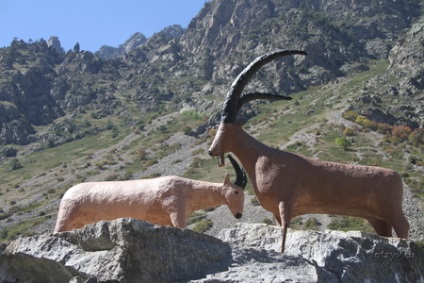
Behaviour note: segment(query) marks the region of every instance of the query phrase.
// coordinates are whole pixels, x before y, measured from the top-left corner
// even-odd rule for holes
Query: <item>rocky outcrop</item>
[[[58,37],[56,36],[51,36],[47,42],[47,46],[50,47],[51,47],[57,51],[58,52],[64,52],[63,48],[62,47]]]
[[[104,45],[95,53],[96,55],[105,60],[108,60],[118,58],[132,51],[147,41],[147,39],[144,35],[139,32],[136,32],[127,40],[124,43],[117,47],[115,47]]]
[[[284,256],[275,252],[281,249],[281,228],[262,224],[250,224],[242,223],[231,229],[223,230],[219,236],[224,241],[229,243],[233,248],[233,258],[235,262],[228,271],[208,276],[206,280],[200,280],[195,282],[209,282],[213,280],[220,282],[336,282],[418,282],[424,280],[424,252],[419,246],[412,242],[394,238],[385,238],[370,234],[357,231],[346,232],[336,231],[319,232],[315,231],[298,231],[290,230],[287,237],[286,247]],[[250,260],[255,257],[255,261]]]
[[[209,236],[197,233],[190,230],[183,230],[171,227],[155,226],[145,222],[126,218],[110,222],[99,222],[79,230],[52,235],[42,235],[18,239],[7,246],[0,256],[0,282],[142,282],[175,282],[204,277],[208,274],[213,273],[227,269],[231,260],[231,250],[229,245]]]
[[[398,55],[412,43],[411,38],[419,38],[420,26],[414,25],[403,41],[399,40],[420,14],[418,1],[401,0],[395,1],[335,1],[313,0],[301,1],[250,0],[232,1],[206,1],[204,7],[185,29],[177,25],[170,26],[148,38],[140,33],[135,33],[125,42],[117,47],[104,46],[95,54],[75,48],[66,52],[54,52],[61,50],[60,43],[57,37],[51,37],[48,42],[42,40],[28,44],[22,41],[14,40],[10,47],[0,49],[0,72],[2,76],[0,87],[0,100],[13,104],[21,117],[20,121],[28,128],[32,125],[50,125],[58,118],[92,112],[97,119],[110,115],[121,115],[129,106],[117,104],[136,101],[145,112],[156,112],[158,105],[172,103],[171,107],[179,110],[182,102],[190,102],[199,112],[212,113],[231,82],[246,64],[259,55],[277,48],[306,50],[310,55],[301,59],[285,58],[283,64],[275,64],[275,69],[266,73],[264,84],[252,81],[251,87],[259,91],[290,94],[312,86],[326,83],[345,74],[347,66],[366,63],[370,59],[386,59],[392,47],[397,47],[390,54],[393,65],[413,67],[419,70],[421,65],[406,53],[406,57]],[[388,90],[386,96],[409,93],[409,89],[423,89],[422,72],[416,72],[413,76],[405,75],[407,91],[402,87],[394,91]],[[14,138],[9,125],[4,128],[0,143],[9,144],[22,144],[40,140],[38,135],[28,138]],[[423,112],[421,108],[416,111],[407,111],[412,114],[411,120],[419,119]],[[422,40],[418,39],[413,42],[419,49]],[[214,96],[205,101],[205,94]],[[66,139],[74,139],[68,135]]]
[[[390,51],[388,58],[390,64],[385,73],[371,80],[366,89],[358,100],[351,106],[356,110],[371,120],[380,123],[384,123],[392,125],[407,125],[412,129],[424,127],[424,106],[423,102],[424,98],[424,55],[423,51],[424,41],[424,17],[420,17],[412,26],[405,35],[401,37]]]
[[[89,225],[79,230],[51,235],[40,235],[16,240],[0,250],[0,282],[7,282],[233,282],[409,282],[424,280],[424,252],[413,242],[396,239],[389,239],[359,232],[337,232],[289,231],[285,254],[279,253],[281,241],[281,228],[273,226],[243,223],[231,229],[223,230],[218,237],[222,240],[185,229],[152,225],[142,221],[127,218]]]

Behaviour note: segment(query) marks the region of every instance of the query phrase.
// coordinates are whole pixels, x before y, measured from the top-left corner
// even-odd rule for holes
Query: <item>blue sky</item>
[[[72,48],[78,42],[82,50],[96,51],[103,45],[108,45],[116,47],[136,32],[140,32],[148,37],[168,26],[174,24],[178,24],[185,28],[200,11],[206,0],[97,0],[0,0],[0,47],[9,46],[14,38],[22,39],[28,43],[28,39],[37,40],[41,38],[46,40],[53,36],[58,36],[63,48],[67,51]]]

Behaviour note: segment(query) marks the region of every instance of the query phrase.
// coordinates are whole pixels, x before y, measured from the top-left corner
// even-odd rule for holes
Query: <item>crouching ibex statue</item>
[[[393,227],[398,237],[407,238],[409,226],[402,210],[402,201],[403,189],[400,175],[391,170],[377,167],[342,164],[322,161],[268,147],[261,143],[245,132],[236,120],[237,113],[244,103],[255,99],[290,100],[290,97],[260,93],[252,93],[242,94],[244,88],[251,78],[262,66],[276,58],[289,55],[306,55],[306,52],[293,50],[282,50],[268,53],[257,58],[245,68],[230,87],[222,111],[221,122],[209,151],[210,156],[218,156],[220,167],[224,164],[223,153],[233,152],[238,158],[249,175],[256,195],[262,207],[271,212],[283,229],[282,252],[284,251],[287,229],[292,218],[299,215],[312,213],[321,214],[335,214],[360,217],[368,220],[377,233],[382,236],[391,237]]]
[[[68,190],[64,195],[61,201],[54,233],[72,230],[102,220],[112,220],[124,217],[130,217],[161,225],[171,225],[181,228],[186,227],[186,219],[193,212],[197,210],[227,204],[233,215],[237,218],[241,218],[244,204],[244,188],[247,182],[247,178],[244,171],[233,158],[229,155],[230,160],[236,172],[237,177],[234,185],[230,182],[228,174],[225,175],[223,184],[200,181],[174,176],[169,176],[140,180],[101,182],[89,182],[76,185]]]

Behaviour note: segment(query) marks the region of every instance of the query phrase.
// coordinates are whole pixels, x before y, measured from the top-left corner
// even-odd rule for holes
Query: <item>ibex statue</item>
[[[220,124],[208,153],[212,156],[218,156],[220,166],[224,165],[224,153],[231,152],[236,155],[249,175],[256,195],[262,207],[271,212],[283,229],[282,252],[284,252],[287,229],[292,218],[304,214],[335,214],[359,217],[368,220],[377,233],[382,236],[391,237],[393,227],[398,237],[407,238],[409,225],[402,211],[402,202],[403,190],[401,178],[398,173],[388,169],[370,166],[348,165],[318,160],[269,147],[263,144],[245,132],[236,119],[237,113],[244,103],[255,99],[290,100],[290,97],[261,93],[250,93],[242,94],[244,88],[255,73],[265,64],[277,58],[289,55],[307,55],[306,52],[294,50],[281,50],[271,52],[257,58],[244,69],[232,84],[227,94],[223,107]]]
[[[226,174],[223,184],[200,181],[174,176],[169,176],[140,180],[101,182],[89,182],[79,184],[69,189],[64,195],[61,201],[54,233],[80,228],[87,224],[93,223],[102,220],[112,220],[125,217],[130,217],[161,225],[172,225],[179,228],[186,228],[186,219],[193,212],[197,210],[227,204],[230,210],[236,218],[241,218],[244,204],[244,189],[248,180],[244,171],[233,158],[229,155],[230,160],[236,172],[237,178],[234,184],[230,182],[228,174]]]

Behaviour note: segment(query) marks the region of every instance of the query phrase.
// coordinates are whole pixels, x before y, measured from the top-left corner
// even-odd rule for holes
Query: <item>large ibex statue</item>
[[[403,190],[401,178],[398,173],[388,169],[369,166],[349,165],[318,160],[276,149],[263,144],[245,132],[237,121],[237,113],[244,103],[257,99],[282,100],[290,100],[290,97],[263,93],[242,93],[244,88],[255,73],[265,64],[277,58],[289,55],[307,55],[306,52],[294,50],[278,50],[258,57],[243,70],[230,87],[222,111],[221,122],[209,151],[210,156],[218,156],[220,166],[224,165],[224,153],[233,152],[238,158],[249,175],[256,195],[262,207],[271,212],[283,229],[282,252],[284,252],[287,229],[292,218],[304,214],[334,214],[360,217],[368,220],[377,233],[382,236],[391,237],[393,227],[398,237],[407,238],[409,225],[402,211],[402,202]]]

